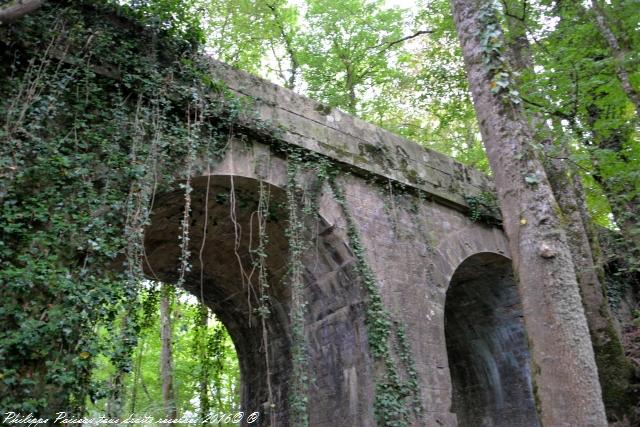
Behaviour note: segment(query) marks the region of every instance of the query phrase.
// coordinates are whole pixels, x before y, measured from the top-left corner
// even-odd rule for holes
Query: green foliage
[[[152,27],[164,32],[170,36],[177,36],[194,43],[202,43],[205,39],[205,34],[202,20],[203,2],[198,0],[108,0],[117,4],[128,4],[131,9],[127,10],[134,17],[147,23]]]
[[[303,47],[300,56],[305,80],[310,95],[316,99],[333,107],[341,108],[354,114],[365,101],[365,92],[391,84],[397,80],[399,76],[393,64],[402,61],[396,45],[390,44],[402,37],[403,10],[397,9],[384,9],[381,1],[361,0],[349,0],[338,2],[327,0],[313,0],[308,2],[306,17],[308,28],[298,39]]]
[[[292,413],[291,420],[297,426],[305,427],[309,425],[308,414],[308,389],[309,385],[308,370],[308,343],[304,329],[306,308],[307,303],[304,298],[304,266],[302,262],[302,255],[308,245],[304,238],[304,225],[299,200],[298,187],[296,179],[300,166],[300,154],[296,151],[291,151],[288,157],[287,170],[287,186],[288,224],[286,233],[289,244],[289,269],[288,274],[290,279],[291,297],[292,362],[293,368],[290,404]]]
[[[201,2],[207,13],[207,19],[204,23],[207,41],[207,50],[224,62],[253,73],[259,74],[266,64],[264,60],[268,52],[276,52],[283,48],[282,44],[291,43],[292,29],[296,27],[297,17],[297,9],[287,6],[287,2],[280,0],[271,1],[261,0],[241,0],[237,1],[215,0]],[[282,78],[284,83],[287,77],[283,73]],[[278,62],[283,60],[279,55],[276,59]]]
[[[481,221],[491,225],[500,224],[500,219],[501,217],[499,207],[495,195],[490,192],[482,192],[476,196],[465,196],[465,200],[469,207],[469,216],[472,221]]]
[[[188,59],[192,46],[176,36],[149,39],[149,51],[140,51],[142,30],[131,23],[122,28],[100,19],[99,9],[89,15],[71,7],[61,9],[52,4],[17,25],[2,30],[2,92],[7,95],[0,100],[1,129],[0,226],[2,231],[0,285],[3,304],[0,316],[4,327],[0,335],[0,358],[1,362],[0,407],[46,416],[63,409],[82,414],[87,395],[94,400],[101,397],[100,387],[89,379],[100,352],[121,372],[129,372],[140,319],[130,315],[129,302],[135,301],[142,275],[143,228],[147,223],[154,192],[173,184],[173,170],[180,170],[192,152],[206,150],[214,157],[221,152],[222,136],[239,113],[238,105],[219,94],[208,92],[198,65]],[[201,132],[197,134],[181,112],[200,108]],[[105,343],[93,331],[102,327],[119,338]],[[6,49],[5,41],[19,39],[26,43]],[[159,66],[159,61],[171,57],[186,59]],[[66,52],[62,62],[59,52]]]
[[[628,222],[627,214],[634,215],[632,207],[640,194],[638,174],[638,117],[617,76],[615,59],[598,29],[592,12],[581,3],[563,3],[551,8],[546,2],[534,2],[523,16],[530,35],[534,33],[537,42],[531,46],[536,68],[535,74],[530,70],[521,76],[525,107],[548,117],[553,124],[554,139],[569,149],[571,157],[567,159],[582,175],[592,216],[599,224],[609,227],[613,225],[608,214],[612,213],[619,227]],[[627,52],[625,66],[637,91],[640,59],[637,54],[640,41],[636,31],[628,31],[640,21],[639,9],[631,7],[631,2],[616,2],[604,8],[623,47]],[[519,17],[522,13],[521,2],[513,1],[506,12]]]
[[[408,10],[385,7],[382,2],[357,0],[346,2],[311,1],[304,6],[284,1],[246,0],[232,2],[199,0],[184,9],[201,11],[199,24],[206,39],[204,50],[225,62],[311,96],[326,104],[327,108],[338,107],[398,134],[455,157],[465,163],[488,170],[471,102],[447,0],[430,2],[413,17]]]
[[[365,116],[371,121],[427,147],[449,155],[461,162],[487,172],[489,168],[482,144],[471,97],[468,88],[466,75],[454,24],[450,11],[450,0],[430,1],[421,3],[417,9],[414,25],[418,28],[426,28],[430,30],[429,34],[416,40],[420,43],[411,50],[411,55],[403,68],[406,76],[401,83],[394,88],[384,88],[385,98],[389,100],[380,114]]]
[[[236,412],[239,407],[239,368],[234,346],[226,330],[220,321],[208,315],[208,311],[191,296],[179,292],[172,305],[174,383],[177,399],[176,404],[179,414],[202,415],[201,381],[206,381],[210,401],[206,403],[205,413],[221,414]],[[162,406],[161,381],[159,373],[161,346],[159,331],[158,300],[155,299],[154,315],[139,329],[137,342],[132,351],[131,368],[123,378],[123,414],[144,414],[160,418],[164,417],[164,410]],[[109,357],[99,356],[93,372],[93,380],[104,389],[111,387],[110,382],[119,369]],[[87,412],[91,417],[108,413],[109,400],[107,396],[88,405]],[[139,296],[143,300],[158,293],[159,284],[149,282]],[[106,325],[100,329],[100,339],[109,344],[110,338]],[[207,325],[202,325],[203,311],[207,319]],[[144,308],[140,308],[137,315],[144,316]]]

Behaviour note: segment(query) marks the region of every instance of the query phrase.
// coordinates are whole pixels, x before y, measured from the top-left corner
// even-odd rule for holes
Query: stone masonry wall
[[[392,319],[406,329],[411,357],[415,362],[423,414],[412,418],[412,425],[439,426],[458,426],[456,414],[452,412],[452,385],[445,332],[445,307],[447,290],[455,272],[465,259],[480,253],[491,253],[509,257],[505,237],[500,228],[473,221],[467,217],[465,197],[492,190],[489,178],[450,159],[342,113],[209,59],[212,73],[238,94],[252,98],[260,118],[283,130],[278,136],[281,143],[322,155],[339,170],[336,183],[344,192],[345,204],[362,242],[366,262],[374,275],[382,300]],[[233,238],[228,203],[203,208],[203,182],[215,182],[217,192],[231,194],[232,189],[242,188],[249,207],[256,202],[257,182],[262,181],[282,200],[287,184],[287,154],[250,135],[232,140],[224,159],[211,167],[207,159],[199,159],[193,167],[194,191],[192,230],[201,227],[205,212],[216,212],[210,219],[222,227],[210,236],[194,235],[192,253],[197,253],[204,237],[207,250],[203,265],[195,261],[193,271],[203,271],[204,285],[195,276],[187,279],[187,289],[205,295],[205,300],[227,325],[238,350],[243,385],[242,400],[245,411],[260,410],[266,417],[261,421],[267,426],[269,412],[275,414],[277,425],[289,425],[291,350],[290,289],[284,279],[288,253],[284,222],[272,224],[268,252],[272,299],[276,311],[269,321],[271,376],[267,384],[265,357],[256,318],[246,296],[251,284],[240,280],[239,263],[250,258],[246,230],[253,228],[250,210],[241,215],[240,225],[245,232],[239,251],[225,243]],[[309,422],[313,426],[349,425],[367,427],[375,425],[376,374],[381,368],[372,358],[366,330],[366,293],[356,268],[353,244],[348,237],[348,218],[326,181],[318,194],[318,216],[306,226],[306,236],[312,244],[303,256],[307,311],[304,330],[309,342]],[[170,282],[178,264],[177,232],[180,219],[176,209],[161,204],[179,203],[177,196],[167,195],[156,210],[146,238],[151,266]],[[317,177],[309,172],[299,178],[301,187],[312,186]],[[267,387],[271,386],[274,402],[268,402]],[[398,365],[398,354],[392,352]]]

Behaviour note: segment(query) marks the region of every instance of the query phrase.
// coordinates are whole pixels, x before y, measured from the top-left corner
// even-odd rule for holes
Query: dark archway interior
[[[453,390],[451,411],[457,415],[459,426],[464,427],[493,426],[510,427],[539,426],[531,384],[529,365],[530,360],[520,301],[510,260],[497,254],[481,253],[466,259],[458,268],[453,276],[446,296],[445,313],[445,332],[448,358]]]
[[[283,190],[264,183],[262,197],[268,197],[269,211],[266,232],[268,239],[265,250],[270,313],[266,322],[267,345],[265,347],[264,330],[256,310],[259,306],[259,291],[256,249],[259,241],[258,222],[258,204],[261,194],[257,180],[241,177],[213,176],[208,180],[203,176],[192,181],[191,208],[189,219],[189,245],[191,270],[186,274],[184,287],[199,298],[203,297],[205,303],[224,324],[234,342],[239,361],[241,377],[241,408],[245,413],[260,412],[263,423],[268,423],[269,411],[275,414],[276,425],[286,425],[288,417],[288,386],[291,369],[289,314],[290,288],[284,284],[288,259],[286,195]],[[179,240],[184,212],[185,190],[177,190],[157,196],[150,224],[145,233],[145,245],[147,256],[147,273],[150,278],[176,284],[179,278],[181,250]],[[266,347],[268,351],[271,380],[267,382]],[[269,407],[268,388],[271,388],[273,407]]]

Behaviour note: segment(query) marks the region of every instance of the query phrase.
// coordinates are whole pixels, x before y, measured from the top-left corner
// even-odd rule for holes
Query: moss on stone
[[[331,113],[332,109],[332,107],[328,105],[320,103],[317,103],[314,109],[319,113],[324,115],[328,115]]]

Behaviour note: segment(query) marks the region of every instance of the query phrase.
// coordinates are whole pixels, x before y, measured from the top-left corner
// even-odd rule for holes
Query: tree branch
[[[522,96],[522,99],[525,103],[538,108],[542,109],[545,113],[569,120],[573,117],[573,116],[557,109],[553,110],[549,109],[549,106],[542,104],[526,98]]]
[[[594,12],[597,26],[601,34],[605,39],[611,51],[616,62],[615,64],[618,78],[625,93],[634,105],[638,116],[640,116],[640,93],[633,87],[628,73],[624,66],[626,53],[619,44],[617,36],[613,32],[608,23],[604,11],[600,6],[596,0],[591,0],[592,10]]]
[[[434,32],[431,30],[420,30],[415,33],[411,35],[389,42],[385,42],[373,47],[373,48],[377,48],[384,47],[383,51],[388,49],[395,45],[417,37],[424,34],[430,34]]]
[[[522,10],[522,16],[515,15],[514,13],[510,12],[509,7],[509,6],[506,0],[502,0],[502,3],[504,11],[505,16],[515,19],[516,19],[522,22],[526,22],[527,10],[528,5],[527,0],[523,1]]]

